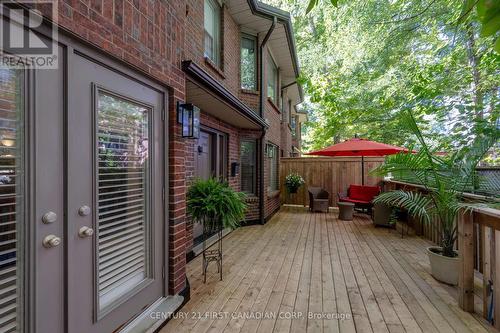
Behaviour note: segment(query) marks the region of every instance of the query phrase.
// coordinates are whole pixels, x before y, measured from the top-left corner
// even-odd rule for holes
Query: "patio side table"
[[[339,219],[342,220],[348,221],[352,221],[353,219],[354,204],[349,202],[339,202],[337,203],[339,210]]]

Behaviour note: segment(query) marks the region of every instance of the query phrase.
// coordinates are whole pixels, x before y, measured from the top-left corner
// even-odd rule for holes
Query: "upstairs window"
[[[278,104],[278,69],[274,61],[270,55],[268,57],[268,72],[267,79],[268,83],[267,92],[267,96],[276,104]]]
[[[248,90],[257,90],[257,63],[256,42],[256,38],[252,36],[244,35],[241,39],[241,88]]]
[[[220,7],[216,0],[205,0],[204,5],[204,55],[212,61],[219,66],[220,64]]]

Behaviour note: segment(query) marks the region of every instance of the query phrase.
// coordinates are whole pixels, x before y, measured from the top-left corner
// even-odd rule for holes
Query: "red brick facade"
[[[176,103],[186,101],[186,78],[181,65],[183,60],[192,60],[218,81],[250,108],[258,113],[260,96],[258,92],[249,92],[240,90],[240,28],[230,15],[228,9],[223,5],[221,13],[221,69],[204,58],[204,13],[204,4],[202,0],[149,0],[66,0],[58,1],[59,11],[58,23],[61,29],[81,40],[88,42],[107,54],[124,62],[164,85],[169,90],[168,111],[168,204],[169,294],[177,294],[185,288],[185,276],[186,254],[193,247],[192,226],[186,216],[186,189],[195,174],[194,165],[195,140],[182,138],[177,120]],[[262,132],[257,130],[241,130],[207,114],[202,110],[202,125],[227,133],[228,141],[227,179],[230,185],[237,190],[241,189],[239,176],[230,177],[230,162],[238,162],[240,158],[240,138],[259,139]],[[265,142],[272,142],[288,152],[291,146],[291,134],[281,123],[280,108],[267,101],[264,116],[270,126],[265,136]],[[279,193],[268,193],[268,168],[264,169],[265,217],[278,209],[280,204]],[[257,196],[248,198],[249,209],[246,220],[259,220],[259,201]]]

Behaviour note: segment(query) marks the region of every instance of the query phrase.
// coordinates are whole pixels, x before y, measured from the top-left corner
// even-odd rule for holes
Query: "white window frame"
[[[204,47],[204,56],[209,59],[218,66],[220,66],[220,61],[221,45],[220,41],[221,27],[221,7],[217,0],[204,0],[204,35],[203,39]],[[208,34],[212,39],[211,43],[212,51],[212,55],[207,48],[207,43],[206,39]],[[212,31],[207,31],[207,25],[209,19],[212,23]],[[211,9],[214,14],[210,18],[207,11],[207,7]]]
[[[268,52],[268,58],[267,62],[268,64],[267,69],[268,67],[267,80],[267,97],[273,101],[277,106],[279,102],[279,69],[275,61],[270,52]],[[270,96],[270,90],[269,88],[271,83],[273,83],[274,87],[274,95],[276,96]],[[276,75],[272,81],[274,82],[271,82],[271,74],[275,69]]]
[[[249,88],[243,86],[243,80],[242,82],[243,77],[242,72],[243,74],[243,62],[241,57],[240,62],[240,87],[243,89],[248,90],[257,91],[257,58],[257,37],[249,34],[243,33],[241,34],[240,43],[240,55],[243,48],[243,39],[252,40],[254,47],[254,55],[253,64],[254,68],[253,87]]]

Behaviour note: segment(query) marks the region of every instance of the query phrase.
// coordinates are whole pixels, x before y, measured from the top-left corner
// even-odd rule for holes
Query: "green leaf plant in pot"
[[[491,147],[497,143],[500,137],[498,128],[484,128],[476,133],[474,140],[467,146],[443,156],[430,147],[418,126],[412,113],[408,111],[403,116],[404,124],[418,140],[420,148],[416,153],[401,153],[387,157],[384,163],[371,173],[382,176],[391,174],[397,179],[405,182],[420,185],[423,190],[418,192],[402,189],[382,193],[374,199],[374,203],[382,203],[395,207],[406,209],[409,215],[426,223],[434,223],[440,231],[440,237],[439,246],[428,247],[427,251],[429,256],[432,275],[438,280],[453,285],[458,284],[459,264],[458,252],[453,248],[458,234],[456,220],[461,210],[465,212],[479,206],[485,206],[486,202],[465,202],[461,200],[464,193],[472,191],[479,180],[476,174],[476,167]]]
[[[305,183],[304,179],[298,174],[296,173],[292,173],[288,175],[287,175],[285,179],[285,185],[289,193],[292,194],[297,193],[298,189]]]
[[[234,191],[226,182],[221,182],[215,178],[211,178],[206,180],[196,179],[189,188],[187,194],[187,211],[194,221],[202,223],[204,232],[203,269],[205,279],[206,281],[206,269],[210,261],[217,261],[218,268],[220,273],[220,278],[222,281],[222,229],[227,228],[234,229],[240,226],[240,222],[244,219],[246,210],[245,194],[243,193]],[[205,241],[208,235],[212,235],[218,232],[218,249],[214,250],[205,250]]]

